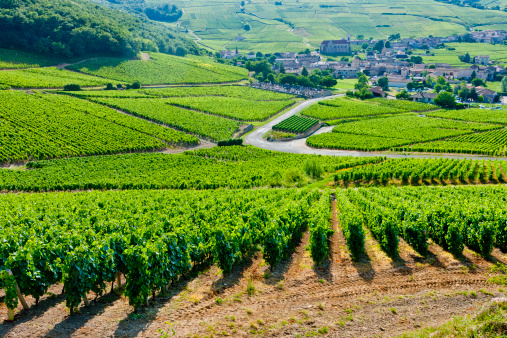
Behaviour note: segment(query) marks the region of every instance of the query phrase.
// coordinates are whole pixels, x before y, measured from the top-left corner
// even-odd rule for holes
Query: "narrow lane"
[[[369,152],[349,150],[342,150],[320,149],[312,148],[306,145],[306,138],[287,142],[270,142],[263,138],[264,134],[271,130],[273,126],[290,117],[298,113],[309,106],[320,101],[338,97],[344,94],[323,98],[311,99],[303,102],[279,117],[260,127],[245,136],[245,144],[253,145],[259,148],[275,151],[302,154],[314,154],[330,156],[348,156],[361,157],[384,156],[388,158],[437,158],[460,159],[497,160],[507,160],[507,158],[499,157],[491,157],[476,155],[468,155],[458,154],[454,155],[430,154],[388,154],[380,152]],[[324,127],[315,132],[314,135],[332,131],[333,126],[329,127]]]

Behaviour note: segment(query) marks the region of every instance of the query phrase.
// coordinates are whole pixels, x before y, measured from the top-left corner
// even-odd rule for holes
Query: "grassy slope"
[[[452,51],[445,49],[436,49],[432,50],[433,56],[428,56],[422,51],[418,50],[414,51],[414,54],[421,54],[425,63],[448,63],[454,66],[462,67],[466,68],[472,65],[464,63],[459,60],[459,55],[463,55],[468,52],[472,58],[478,55],[490,55],[491,59],[498,62],[499,64],[503,65],[507,64],[507,46],[499,44],[496,45],[479,43],[449,43],[445,45],[456,49]]]

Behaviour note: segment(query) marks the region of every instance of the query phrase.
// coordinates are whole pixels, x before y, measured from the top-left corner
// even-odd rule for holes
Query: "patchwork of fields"
[[[211,49],[220,50],[224,47],[228,49],[252,50],[267,53],[283,51],[299,51],[305,49],[307,41],[313,48],[317,48],[322,40],[342,38],[349,34],[355,37],[362,35],[366,38],[384,38],[392,34],[400,33],[401,37],[420,36],[448,36],[454,34],[464,34],[470,26],[481,30],[492,29],[504,29],[507,15],[504,11],[482,10],[469,7],[461,7],[442,2],[427,0],[416,2],[405,0],[390,1],[384,0],[372,2],[353,2],[342,0],[333,2],[304,0],[289,0],[280,2],[255,0],[245,2],[243,7],[240,2],[226,2],[214,0],[176,0],[175,4],[184,10],[180,25],[191,30],[201,38],[199,43]],[[245,24],[249,24],[249,30],[245,29]],[[150,3],[159,3],[155,0],[151,0]]]

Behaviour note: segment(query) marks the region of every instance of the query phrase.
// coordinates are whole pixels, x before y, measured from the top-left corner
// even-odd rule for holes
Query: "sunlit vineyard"
[[[507,216],[503,207],[507,190],[506,186],[490,187],[469,187],[433,188],[423,187],[351,189],[337,195],[339,208],[345,212],[343,218],[347,226],[347,232],[351,228],[357,240],[347,242],[351,252],[361,253],[365,248],[355,246],[365,240],[360,231],[362,223],[369,229],[384,251],[391,257],[397,257],[400,236],[420,254],[425,257],[429,252],[429,239],[459,258],[465,246],[488,258],[495,246],[503,250],[507,250]],[[357,215],[358,219],[351,219],[353,214]]]
[[[335,175],[335,182],[339,184],[348,184],[352,183],[357,184],[412,184],[416,185],[433,184],[469,184],[492,183],[502,183],[507,182],[507,178],[505,174],[507,171],[507,161],[497,161],[454,159],[391,159],[375,165],[365,165],[341,172]]]
[[[248,73],[246,69],[212,62],[204,62],[199,59],[185,58],[157,53],[150,53],[150,60],[145,61],[141,60],[131,60],[119,58],[98,58],[90,60],[68,67],[70,69],[88,74],[102,77],[117,81],[122,81],[131,83],[138,80],[143,85],[158,84],[182,84],[213,83],[236,82],[247,78]]]
[[[104,86],[111,80],[104,79],[99,77],[81,74],[67,70],[51,67],[49,68],[32,68],[20,70],[2,71],[0,78],[0,84],[7,85],[16,88],[61,88],[69,84],[76,84],[84,87],[88,86],[92,87],[97,86]]]
[[[500,110],[495,111],[484,109],[464,109],[460,110],[444,110],[432,112],[429,112],[425,115],[433,117],[438,117],[448,119],[467,121],[487,123],[497,123],[507,125],[507,112]]]
[[[381,158],[321,157],[314,155],[299,155],[267,151],[249,147],[233,146],[235,147],[217,147],[210,149],[202,149],[174,155],[158,154],[131,154],[77,158],[32,162],[26,166],[32,170],[22,171],[0,170],[0,190],[29,191],[48,191],[102,189],[214,189],[222,187],[227,188],[284,187],[303,186],[315,180],[306,174],[304,169],[307,162],[315,161],[324,171],[330,172],[359,165],[381,161]]]
[[[283,131],[297,133],[303,133],[317,124],[318,120],[303,117],[294,115],[283,121],[273,126],[273,130]]]
[[[415,114],[403,114],[390,117],[364,120],[341,124],[336,126],[331,134],[327,133],[312,136],[307,139],[307,145],[318,148],[343,149],[351,149],[367,151],[381,150],[385,150],[406,145],[422,142],[445,139],[454,136],[472,134],[477,131],[486,131],[501,128],[499,125],[448,120],[433,118],[421,117]],[[482,137],[481,135],[492,133],[500,133],[500,131],[493,131],[483,134],[471,135],[468,137]]]
[[[52,284],[64,283],[66,305],[72,313],[90,290],[99,293],[105,291],[106,283],[115,282],[119,273],[126,276],[125,294],[136,309],[147,304],[150,295],[163,291],[182,274],[189,272],[192,266],[210,258],[227,273],[259,246],[263,247],[264,260],[272,266],[291,255],[306,228],[310,226],[316,246],[312,253],[317,261],[328,254],[318,241],[326,241],[329,231],[329,193],[320,200],[319,191],[278,190],[272,191],[263,190],[235,191],[218,190],[209,192],[150,191],[70,193],[4,196],[0,202],[0,213],[6,221],[2,225],[0,265],[13,272],[13,277],[5,277],[6,289],[5,304],[14,309],[19,301],[10,278],[15,278],[21,294],[30,295],[37,299],[44,295]],[[36,225],[27,219],[39,219]],[[18,214],[17,210],[23,210],[24,217]],[[317,237],[321,232],[324,238]]]
[[[303,111],[302,115],[315,118],[322,120],[329,120],[345,118],[352,118],[391,114],[397,114],[407,112],[416,112],[433,110],[437,109],[434,105],[415,102],[383,99],[375,99],[362,101],[346,97],[341,97],[333,99],[321,101],[311,106]]]
[[[173,144],[182,143],[197,143],[196,139],[174,131],[167,131],[147,124],[132,117],[124,116],[115,111],[104,109],[100,106],[95,104],[81,105],[80,100],[67,97],[52,96],[37,94],[28,94],[17,91],[0,92],[0,121],[2,130],[0,136],[0,162],[8,162],[71,156],[99,154],[107,154],[134,151],[142,151],[167,148],[168,144],[160,139],[164,139]]]

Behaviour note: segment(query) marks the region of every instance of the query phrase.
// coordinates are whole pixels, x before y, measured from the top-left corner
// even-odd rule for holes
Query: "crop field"
[[[0,85],[5,85],[16,88],[61,88],[69,84],[76,84],[83,87],[104,86],[111,80],[104,79],[99,77],[81,74],[67,70],[51,67],[49,68],[32,68],[19,70],[1,71],[0,76]]]
[[[273,125],[273,130],[283,131],[297,133],[303,133],[318,123],[318,120],[303,117],[294,115],[274,126]]]
[[[2,49],[0,47],[0,69],[20,69],[25,68],[44,67],[57,65],[64,62],[68,63],[70,60],[60,58],[29,53],[16,50]]]
[[[507,182],[507,162],[503,161],[495,161],[448,159],[391,159],[375,165],[367,165],[354,168],[339,173],[335,175],[335,182],[346,185],[353,183],[354,184],[399,184],[424,185],[431,184],[469,184],[492,183],[496,184]]]
[[[1,212],[5,218],[16,218],[16,208],[24,209],[25,217],[45,220],[36,226],[22,225],[10,227],[8,233],[3,232],[2,242],[6,243],[15,237],[24,237],[15,245],[4,245],[1,265],[12,270],[22,294],[32,296],[37,299],[44,295],[52,284],[62,282],[66,287],[65,300],[71,313],[79,306],[84,296],[91,291],[105,290],[106,284],[116,281],[118,272],[126,275],[126,294],[131,305],[137,309],[146,304],[152,292],[161,292],[180,275],[189,272],[193,264],[198,264],[210,256],[224,272],[229,272],[258,245],[263,245],[265,262],[274,265],[291,253],[307,224],[318,230],[321,222],[329,230],[330,192],[320,197],[318,191],[279,190],[275,191],[245,191],[182,192],[174,191],[106,192],[23,195],[11,195],[2,199]],[[5,302],[10,308],[16,308],[18,300],[14,289],[8,287]],[[121,251],[114,252],[110,247],[122,247]],[[35,253],[45,252],[45,260]],[[98,224],[90,230],[90,222]],[[59,249],[47,251],[48,246]],[[121,225],[111,230],[113,224]],[[61,223],[62,215],[67,221]],[[37,234],[37,239],[29,239]]]
[[[296,100],[270,101],[255,101],[252,105],[252,101],[247,99],[224,97],[184,97],[182,98],[176,98],[164,99],[170,104],[211,114],[234,119],[241,121],[262,121],[278,113],[294,104]]]
[[[464,55],[468,52],[472,58],[478,55],[490,55],[492,61],[496,61],[501,65],[507,64],[507,46],[500,44],[492,45],[494,44],[478,43],[445,43],[446,47],[456,48],[455,50],[439,49],[434,49],[431,51],[435,56],[426,55],[425,53],[421,53],[421,54],[425,63],[447,63],[457,67],[468,68],[471,64],[462,63],[459,59],[459,55]],[[414,51],[416,54],[418,51]]]
[[[366,225],[387,255],[394,257],[398,256],[399,236],[423,257],[428,254],[428,239],[432,240],[457,257],[462,255],[465,245],[484,257],[490,257],[494,247],[507,250],[507,228],[505,224],[506,215],[501,206],[503,202],[502,195],[507,192],[505,185],[499,187],[479,187],[435,188],[431,187],[377,188],[350,190],[340,196],[344,203],[349,202],[355,206],[347,209],[348,213],[345,217],[359,212],[360,216],[349,223],[349,227],[358,227],[349,231],[356,234],[362,230],[362,222]],[[360,235],[347,242],[349,249],[358,256],[365,250],[360,247]]]
[[[380,161],[380,158],[322,157],[311,155],[301,155],[273,152],[250,147],[233,147],[202,149],[181,154],[131,154],[77,158],[32,162],[27,165],[30,171],[0,170],[0,190],[29,191],[87,190],[92,189],[213,189],[222,188],[241,189],[257,187],[290,187],[305,184],[312,181],[304,172],[304,164],[309,161],[314,161],[327,172],[333,172],[337,170]]]
[[[9,91],[0,93],[0,117],[2,130],[0,140],[0,162],[11,162],[72,156],[153,150],[167,148],[169,144],[196,144],[198,140],[188,135],[142,121],[95,104],[83,102],[78,99],[49,95],[30,94]]]
[[[150,60],[130,60],[118,58],[99,58],[93,59],[67,68],[84,73],[101,77],[113,80],[131,83],[138,80],[142,85],[167,84],[194,84],[213,83],[236,82],[247,78],[248,74],[247,69],[236,67],[211,62],[213,61],[205,62],[199,59],[185,58],[163,54],[155,53],[150,53]]]
[[[430,112],[424,114],[430,117],[436,117],[448,119],[466,121],[486,123],[496,123],[500,124],[507,125],[507,111],[501,110],[495,110],[495,111],[483,109],[465,109],[461,110],[445,110]]]
[[[326,133],[312,136],[307,139],[307,144],[313,147],[320,148],[343,149],[353,149],[367,151],[384,150],[399,146],[442,139],[462,135],[471,134],[476,131],[486,131],[501,128],[501,126],[481,123],[470,123],[462,121],[458,121],[421,117],[415,114],[403,114],[390,117],[357,121],[338,125],[333,129],[333,133]]]
[[[413,151],[439,153],[451,153],[474,154],[505,156],[507,149],[507,129],[500,129],[478,134],[466,135],[441,141],[437,141],[420,144],[416,144],[406,148],[404,150],[409,151]]]
[[[131,90],[111,90],[68,92],[61,92],[59,93],[85,98],[101,97],[110,98],[142,98],[157,97],[162,98],[185,97],[194,97],[211,96],[226,97],[246,99],[254,101],[281,101],[294,99],[294,96],[282,93],[278,93],[274,92],[257,89],[245,86],[220,86],[189,87],[181,87]]]
[[[342,0],[330,4],[322,1],[298,0],[283,1],[279,4],[257,0],[248,1],[243,8],[240,2],[179,0],[174,2],[178,7],[184,8],[184,13],[181,19],[181,26],[191,30],[202,39],[199,43],[215,50],[222,50],[224,45],[229,51],[237,48],[243,51],[250,50],[273,53],[282,50],[299,51],[307,47],[303,44],[307,42],[316,49],[322,40],[342,38],[348,33],[355,37],[360,34],[367,38],[384,38],[388,35],[399,33],[402,37],[419,36],[446,36],[466,33],[468,27],[475,27],[479,29],[505,29],[506,15],[503,11],[481,10],[469,7],[461,7],[442,2],[426,0],[416,3],[407,0],[391,1],[383,0],[372,3],[359,3]],[[245,23],[249,23],[250,29],[245,31]]]
[[[238,128],[239,123],[235,121],[221,117],[202,113],[174,106],[170,104],[171,102],[166,99],[158,99],[154,98],[144,99],[120,99],[104,98],[102,99],[95,99],[95,101],[119,109],[137,116],[146,118],[150,120],[180,129],[184,131],[203,136],[217,141],[229,139]]]
[[[377,99],[362,101],[345,97],[339,97],[334,99],[321,101],[311,106],[303,111],[302,115],[323,120],[372,116],[388,114],[394,114],[413,111],[419,112],[437,109],[434,105],[421,103],[395,100]]]

